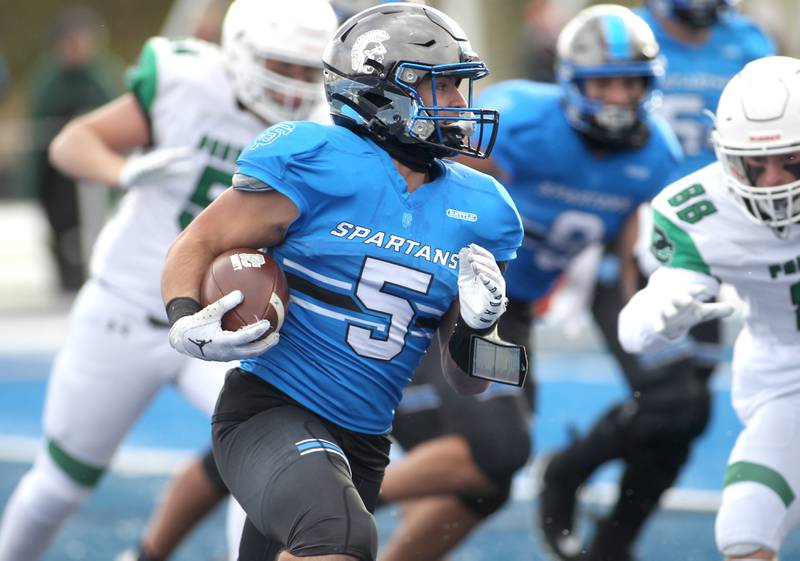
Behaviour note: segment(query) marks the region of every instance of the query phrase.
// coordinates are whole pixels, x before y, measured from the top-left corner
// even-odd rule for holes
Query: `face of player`
[[[265,68],[269,71],[276,74],[281,77],[311,84],[320,84],[322,79],[322,74],[319,68],[269,59],[264,60]],[[269,94],[275,102],[279,105],[296,109],[304,102],[304,97],[297,95],[292,95],[284,91],[270,90]]]
[[[753,186],[768,187],[788,184],[800,179],[800,151],[776,155],[762,156],[748,156],[742,157],[742,165],[749,183]]]
[[[465,108],[467,106],[465,97],[459,88],[462,82],[455,77],[447,76],[445,77],[437,77],[435,88],[435,105],[443,107]],[[434,99],[433,82],[430,77],[426,77],[420,83],[417,90],[422,99],[424,104],[428,106],[434,105]],[[457,112],[442,112],[445,114],[451,113],[457,116]]]
[[[586,79],[584,85],[584,94],[591,99],[610,105],[622,106],[631,109],[635,109],[644,96],[646,89],[646,80],[641,77],[619,76],[611,77],[594,77]]]

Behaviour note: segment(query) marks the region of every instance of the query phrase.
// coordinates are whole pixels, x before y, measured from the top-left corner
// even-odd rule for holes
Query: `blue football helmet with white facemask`
[[[373,7],[352,17],[341,26],[323,56],[325,89],[334,120],[339,124],[367,134],[394,157],[413,168],[425,167],[432,159],[462,154],[483,158],[489,155],[497,130],[498,112],[471,106],[473,82],[488,75],[486,65],[472,49],[463,31],[451,18],[439,11],[423,5],[408,3],[389,3]],[[467,107],[446,107],[436,102],[437,82],[443,79],[455,79],[465,94]],[[426,80],[430,80],[433,99],[429,106],[417,89]]]
[[[645,115],[659,99],[657,85],[664,72],[664,61],[659,55],[659,47],[651,30],[645,21],[628,9],[618,5],[602,4],[584,9],[568,22],[560,34],[557,43],[556,69],[558,81],[565,93],[565,110],[571,125],[599,146],[614,149],[641,147],[649,137]],[[587,96],[585,90],[585,80],[604,77],[640,77],[645,81],[644,93],[638,103],[633,107],[605,103]]]

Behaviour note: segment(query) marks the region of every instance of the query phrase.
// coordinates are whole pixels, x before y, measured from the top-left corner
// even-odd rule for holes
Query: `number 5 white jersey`
[[[172,41],[162,38],[152,38],[145,44],[138,65],[129,72],[128,85],[150,122],[153,150],[176,147],[190,147],[194,152],[185,170],[153,179],[151,183],[135,185],[123,199],[117,213],[104,228],[96,245],[91,264],[91,276],[113,289],[121,296],[144,308],[152,317],[165,318],[160,293],[160,276],[167,248],[180,231],[208,204],[231,184],[231,178],[239,152],[267,125],[237,102],[218,47],[195,39]]]
[[[745,419],[763,401],[782,395],[800,392],[800,362],[796,359],[800,344],[800,227],[793,226],[786,236],[779,236],[767,226],[755,222],[745,215],[725,186],[720,164],[714,163],[671,185],[653,200],[654,230],[651,250],[658,260],[667,266],[692,270],[709,275],[734,286],[745,303],[744,327],[736,342],[733,362],[734,384],[733,390],[734,406]]]

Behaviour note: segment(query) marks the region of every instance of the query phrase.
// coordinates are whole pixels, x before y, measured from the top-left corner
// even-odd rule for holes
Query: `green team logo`
[[[651,243],[651,251],[657,260],[662,263],[666,263],[670,261],[674,254],[675,250],[675,244],[669,240],[665,232],[657,225],[653,227]]]

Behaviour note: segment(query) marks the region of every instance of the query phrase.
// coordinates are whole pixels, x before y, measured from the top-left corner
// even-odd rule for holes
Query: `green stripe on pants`
[[[748,481],[760,483],[775,491],[787,508],[788,508],[795,498],[793,491],[785,479],[781,474],[769,467],[762,465],[749,462],[740,461],[727,466],[723,483],[723,487],[740,482]]]
[[[71,456],[61,448],[54,440],[50,439],[48,442],[48,452],[57,465],[71,478],[79,484],[90,487],[96,485],[98,481],[104,472],[106,468],[93,466],[76,459]]]

